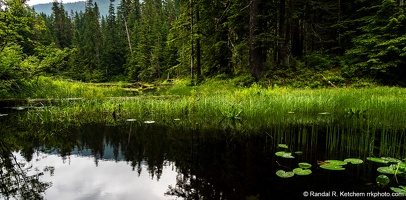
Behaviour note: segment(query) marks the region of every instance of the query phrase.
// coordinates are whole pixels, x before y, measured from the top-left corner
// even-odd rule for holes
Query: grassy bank
[[[17,91],[12,91],[4,94],[1,98],[55,98],[53,99],[62,98],[81,98],[94,99],[107,97],[122,96],[126,96],[132,94],[127,91],[122,89],[126,83],[116,83],[108,87],[104,87],[101,85],[94,84],[64,79],[60,79],[40,76],[38,79],[34,79],[24,82],[23,86]]]
[[[406,143],[404,135],[406,131],[406,115],[404,111],[406,104],[406,89],[391,87],[303,89],[264,87],[254,83],[251,87],[238,87],[231,81],[211,81],[198,86],[188,86],[188,81],[182,80],[173,80],[173,87],[156,87],[154,91],[129,97],[129,93],[119,85],[107,86],[45,79],[41,81],[44,87],[39,90],[36,97],[59,98],[72,97],[83,98],[82,101],[62,101],[57,104],[29,110],[1,118],[0,122],[8,126],[19,126],[23,128],[35,129],[60,130],[91,123],[110,125],[150,126],[154,123],[162,126],[192,130],[222,130],[230,133],[249,134],[266,134],[280,142],[299,145],[305,141],[311,145],[321,135],[328,145],[327,149],[333,152],[339,149],[351,153],[361,150],[369,155],[374,154],[376,146],[387,156],[403,155],[404,148],[398,144]]]
[[[52,106],[39,110],[31,110],[22,116],[21,120],[28,119],[33,123],[43,124],[43,122],[61,123],[68,124],[73,123],[77,124],[93,122],[118,123],[125,122],[126,119],[136,119],[140,121],[155,121],[159,123],[173,123],[174,119],[179,123],[199,124],[206,126],[220,126],[250,130],[275,126],[282,124],[317,124],[337,121],[382,129],[387,128],[401,130],[405,130],[406,115],[403,110],[406,106],[406,90],[401,88],[387,87],[359,88],[301,89],[279,88],[267,88],[254,84],[250,87],[237,87],[226,81],[215,81],[198,86],[188,86],[186,81],[175,81],[174,86],[166,89],[158,88],[155,92],[131,98],[123,98],[129,94],[118,86],[103,87],[81,83],[72,83],[64,81],[53,81],[47,82],[43,81],[44,86],[32,97],[50,97],[54,98],[73,97],[82,97],[87,99],[79,102],[63,102],[58,106]],[[121,98],[105,98],[118,96]]]

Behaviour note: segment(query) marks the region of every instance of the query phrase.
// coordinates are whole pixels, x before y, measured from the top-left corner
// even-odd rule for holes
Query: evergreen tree
[[[71,22],[66,11],[65,10],[63,4],[56,1],[54,1],[52,5],[52,9],[53,11],[51,17],[51,29],[55,44],[60,48],[64,48],[68,47],[72,44],[73,32]]]
[[[117,20],[114,7],[114,0],[110,0],[109,13],[106,19],[101,21],[105,23],[104,28],[102,28],[104,37],[103,52],[103,61],[102,63],[105,70],[105,75],[108,80],[112,76],[116,76],[120,74],[124,74],[123,66],[125,62],[124,52],[118,41],[122,40],[122,38],[119,38],[119,34],[118,29]]]
[[[131,55],[132,55],[128,60],[127,70],[128,70],[130,78],[136,80],[152,80],[156,78],[160,78],[164,70],[163,66],[165,54],[164,52],[169,28],[169,23],[164,8],[166,4],[159,0],[147,0],[143,2],[141,9],[142,11],[140,20],[133,29],[132,36],[134,44],[134,50]]]
[[[92,0],[87,1],[86,9],[84,14],[84,18],[83,27],[84,25],[83,34],[83,41],[82,46],[79,47],[79,51],[82,55],[82,59],[88,72],[87,80],[100,81],[102,80],[102,72],[103,70],[101,66],[101,48],[102,40],[101,42],[102,36],[99,21],[99,13],[98,8],[96,2],[94,5]]]
[[[406,25],[406,18],[404,12],[404,5],[392,0],[384,0],[381,2],[374,2],[368,7],[363,7],[359,10],[361,18],[357,19],[359,27],[358,29],[359,35],[353,38],[353,47],[346,52],[343,62],[345,72],[349,75],[364,76],[366,75],[381,81],[386,84],[393,84],[406,85],[403,75],[406,71],[406,64],[405,60],[406,54]],[[364,1],[359,2],[364,4]]]

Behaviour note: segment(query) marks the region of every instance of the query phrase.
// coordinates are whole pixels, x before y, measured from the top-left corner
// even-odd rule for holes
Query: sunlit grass
[[[36,94],[29,98],[84,98],[80,101],[67,101],[63,100],[56,105],[46,106],[42,109],[33,109],[12,117],[17,125],[31,128],[59,130],[91,123],[105,124],[109,126],[129,124],[128,119],[136,119],[130,123],[141,126],[145,121],[153,121],[162,126],[192,130],[204,129],[209,130],[220,130],[232,133],[245,134],[261,134],[266,135],[281,143],[295,144],[297,149],[308,149],[313,148],[320,134],[324,136],[327,152],[327,156],[338,151],[346,153],[346,157],[354,155],[358,157],[377,156],[391,156],[404,155],[405,149],[401,146],[406,140],[403,135],[406,131],[406,115],[405,111],[406,103],[406,90],[402,88],[390,87],[313,89],[269,88],[254,84],[250,87],[236,87],[233,82],[220,80],[204,83],[198,86],[189,86],[186,80],[174,80],[174,86],[167,88],[157,88],[154,92],[126,98],[129,94],[121,89],[126,83],[109,85],[109,86],[40,78],[37,84]]]
[[[15,98],[51,98],[55,99],[62,98],[75,98],[98,99],[107,97],[122,96],[126,96],[130,94],[127,91],[123,90],[123,84],[119,83],[106,87],[102,85],[81,82],[77,81],[57,79],[48,77],[41,77],[31,80],[25,83],[25,86],[23,87],[23,91],[14,95]]]
[[[130,93],[122,89],[127,83],[104,85],[91,84],[40,77],[37,82],[31,82],[32,93],[27,92],[29,98],[84,98],[79,102],[62,101],[56,106],[50,106],[40,110],[31,110],[24,115],[20,115],[22,121],[41,124],[45,123],[78,124],[95,122],[112,123],[123,123],[127,118],[136,119],[140,121],[153,120],[158,123],[169,124],[177,123],[189,127],[200,126],[228,128],[247,131],[256,131],[277,126],[299,125],[330,124],[339,122],[342,126],[355,126],[370,130],[405,130],[406,115],[404,111],[406,104],[406,89],[393,87],[351,88],[309,89],[277,88],[269,88],[254,84],[250,87],[236,87],[232,81],[224,80],[214,80],[206,82],[198,86],[189,86],[187,80],[174,80],[171,88],[158,88],[154,93],[130,98],[126,98]],[[174,123],[173,119],[180,119]]]
[[[370,88],[351,89],[345,88],[315,89],[265,88],[255,84],[248,88],[236,87],[226,81],[216,81],[197,86],[187,86],[186,81],[176,80],[174,87],[156,92],[156,96],[142,95],[132,99],[121,98],[109,99],[104,97],[126,95],[119,88],[94,86],[81,83],[68,83],[64,81],[53,80],[50,85],[44,84],[44,91],[48,91],[47,95],[39,93],[38,97],[60,98],[69,97],[84,97],[88,99],[80,102],[65,102],[58,106],[46,107],[44,111],[31,111],[42,120],[46,119],[79,123],[99,122],[114,123],[123,122],[128,118],[134,118],[140,121],[153,120],[159,123],[174,123],[172,119],[182,119],[178,123],[183,123],[186,127],[196,123],[202,126],[219,126],[243,130],[256,130],[289,124],[298,125],[327,124],[339,121],[342,124],[371,128],[405,130],[406,115],[404,111],[406,104],[406,90],[401,88],[380,87]],[[114,111],[117,118],[111,117]],[[42,82],[49,81],[45,78]],[[57,88],[50,92],[51,88]]]

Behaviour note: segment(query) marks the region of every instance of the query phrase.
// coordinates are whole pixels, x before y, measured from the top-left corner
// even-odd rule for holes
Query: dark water
[[[372,192],[381,196],[373,199],[389,199],[385,195],[393,194],[388,186],[406,185],[401,177],[398,185],[392,175],[387,175],[392,179],[389,185],[382,188],[377,185],[375,179],[379,174],[375,168],[384,165],[367,161],[365,152],[358,152],[349,146],[347,151],[343,146],[340,151],[328,149],[329,138],[324,127],[304,126],[293,126],[288,130],[266,130],[262,133],[237,133],[230,130],[204,129],[189,130],[177,128],[162,127],[156,124],[129,123],[119,126],[108,126],[101,124],[93,124],[62,130],[58,133],[45,131],[36,135],[26,130],[2,130],[1,146],[2,188],[2,200],[25,193],[27,198],[38,199],[106,199],[110,200],[137,199],[254,199],[309,199],[318,194],[348,198],[344,195],[367,195]],[[359,157],[365,161],[360,165],[347,164],[344,171],[329,171],[318,167],[317,161],[332,159],[342,160],[351,157]],[[285,179],[276,176],[275,172],[280,169],[290,171],[298,166],[299,161],[311,163],[313,174],[306,176],[297,176]],[[288,143],[292,151],[303,150],[303,155],[295,155],[294,159],[276,157],[274,152],[281,151],[278,144],[283,142]],[[22,187],[21,182],[6,181],[7,177],[30,178],[39,182],[31,185],[30,181],[26,181],[29,187]],[[12,134],[16,131],[23,131],[19,134]],[[12,157],[6,152],[12,152]],[[311,195],[306,198],[304,194]]]

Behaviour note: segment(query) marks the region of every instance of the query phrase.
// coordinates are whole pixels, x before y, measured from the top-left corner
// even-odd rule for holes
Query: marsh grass
[[[219,129],[242,134],[265,134],[264,131],[273,136],[280,137],[280,142],[287,142],[281,140],[289,140],[292,130],[297,130],[297,135],[291,140],[301,141],[318,138],[311,136],[314,132],[321,132],[326,135],[327,148],[332,150],[339,149],[350,153],[361,148],[365,152],[376,153],[373,147],[378,146],[389,154],[403,153],[403,147],[396,145],[398,141],[405,141],[404,135],[406,128],[405,124],[406,118],[406,90],[401,88],[387,87],[361,88],[357,89],[349,88],[314,89],[268,88],[255,84],[248,88],[233,86],[229,81],[215,81],[197,86],[187,86],[187,82],[176,80],[173,87],[161,90],[153,95],[142,95],[131,98],[123,97],[126,93],[116,87],[103,87],[81,83],[61,81],[44,78],[39,80],[39,84],[43,84],[41,91],[35,97],[61,98],[66,97],[87,97],[80,101],[62,101],[58,105],[48,106],[38,110],[31,110],[17,116],[19,124],[37,127],[46,126],[57,128],[62,128],[70,126],[78,126],[89,123],[103,123],[107,125],[117,125],[125,123],[127,119],[136,119],[139,126],[145,121],[154,121],[163,126],[183,127],[187,129]],[[350,148],[344,149],[343,144],[350,144]],[[302,129],[291,127],[312,127]],[[117,96],[120,98],[105,98]]]
[[[126,85],[122,83],[118,83],[107,87],[99,84],[86,83],[77,81],[60,79],[40,76],[36,79],[26,82],[23,90],[19,93],[14,95],[13,97],[18,98],[51,98],[55,99],[62,98],[74,98],[99,99],[107,97],[127,96],[131,94],[123,89]]]
[[[274,127],[296,125],[326,125],[338,122],[342,127],[339,132],[346,132],[345,127],[356,127],[362,131],[369,132],[376,130],[392,130],[404,132],[405,128],[406,114],[404,110],[406,106],[406,89],[384,87],[353,89],[342,88],[334,89],[313,89],[265,88],[255,84],[248,88],[235,87],[226,82],[216,82],[198,86],[187,86],[185,82],[176,83],[174,87],[159,92],[160,96],[150,96],[142,95],[136,98],[125,98],[109,99],[104,97],[119,96],[126,93],[116,88],[102,88],[81,83],[68,83],[61,81],[52,81],[52,84],[46,84],[42,90],[47,91],[47,95],[39,93],[37,97],[87,97],[85,101],[75,102],[64,102],[57,106],[46,107],[44,110],[27,112],[28,115],[36,116],[41,119],[31,121],[39,122],[37,120],[79,124],[91,122],[104,122],[108,124],[120,123],[129,118],[141,121],[151,120],[165,124],[172,124],[174,119],[181,119],[176,123],[189,126],[218,127],[251,132]],[[114,111],[118,115],[115,119],[111,116]],[[348,111],[359,113],[363,114],[353,114]],[[56,94],[48,92],[53,90]],[[51,89],[56,86],[59,89]]]

